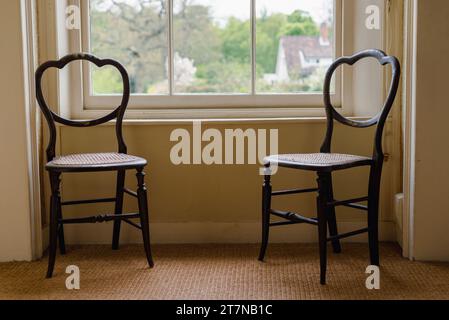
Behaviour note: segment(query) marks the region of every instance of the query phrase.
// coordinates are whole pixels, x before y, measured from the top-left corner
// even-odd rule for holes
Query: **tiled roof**
[[[282,36],[280,41],[280,45],[284,48],[285,55],[288,71],[299,70],[300,66],[300,51],[303,53],[306,59],[321,59],[325,58],[329,59],[333,57],[333,45],[322,45],[320,42],[320,36]]]

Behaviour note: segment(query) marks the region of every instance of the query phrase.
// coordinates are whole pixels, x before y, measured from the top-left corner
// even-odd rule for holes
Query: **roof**
[[[319,36],[282,36],[280,40],[280,44],[284,51],[288,70],[298,70],[300,67],[300,52],[301,50],[306,59],[321,59],[325,58],[330,59],[333,57],[333,45],[321,45]]]

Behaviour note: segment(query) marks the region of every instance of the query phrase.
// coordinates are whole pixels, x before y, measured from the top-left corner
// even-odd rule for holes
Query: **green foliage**
[[[292,14],[288,15],[287,20],[290,23],[308,23],[315,24],[309,13],[302,10],[295,10]]]
[[[285,35],[291,36],[304,35],[314,36],[319,35],[319,32],[315,25],[311,25],[299,23],[289,23],[287,24],[286,24],[282,31],[282,34]]]
[[[273,73],[275,72],[279,43],[280,35],[282,35],[282,30],[287,22],[287,16],[283,14],[273,14],[269,16],[263,13],[261,18],[257,19],[256,29],[257,31],[256,37],[257,37],[256,49],[257,55],[257,66],[262,69],[264,73]]]
[[[221,49],[223,40],[220,36],[220,29],[212,23],[212,19],[209,7],[197,5],[189,5],[182,11],[174,15],[174,31],[175,45],[174,50],[184,57],[194,60],[195,65],[207,64],[207,63],[221,59],[222,55]]]
[[[222,62],[219,61],[199,66],[196,74],[197,80],[189,87],[185,88],[186,92],[197,93],[203,92],[214,93],[229,93],[233,92],[238,93],[248,93],[251,85],[250,81],[251,79],[251,67],[249,63],[247,64],[236,62]]]
[[[231,17],[228,21],[227,25],[222,31],[220,35],[222,39],[222,50],[223,56],[226,61],[233,61],[243,63],[249,63],[251,54],[251,46],[250,25],[250,21],[241,21],[238,19]]]
[[[117,2],[106,11],[96,9],[109,3],[109,1],[101,0],[91,0],[91,32],[92,36],[91,41],[91,51],[95,54],[104,57],[108,57],[116,59],[125,65],[130,75],[131,89],[133,93],[138,93],[145,92],[149,84],[161,81],[166,78],[165,67],[165,58],[164,53],[166,46],[166,20],[164,15],[160,15],[155,6],[141,6],[140,10],[125,3]]]
[[[297,10],[287,17],[287,23],[284,27],[281,32],[282,35],[291,35],[289,36],[298,35],[302,35],[315,36],[319,35],[319,28],[308,13],[300,10]]]
[[[322,92],[323,88],[323,80],[325,75],[326,69],[324,68],[317,68],[310,76],[306,78],[298,79],[298,81],[285,82],[281,82],[270,84],[260,78],[256,84],[258,92],[269,93],[286,93],[284,92],[293,93],[312,92],[317,93]]]
[[[91,69],[93,70],[93,94],[119,94],[123,91],[123,86],[120,74],[112,67],[105,67],[101,69],[95,68]]]

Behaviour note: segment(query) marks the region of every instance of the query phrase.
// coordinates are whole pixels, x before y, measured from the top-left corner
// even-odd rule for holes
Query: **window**
[[[341,0],[303,0],[299,1],[283,0],[81,0],[83,18],[82,35],[82,50],[103,57],[114,58],[124,64],[130,75],[132,96],[129,108],[140,109],[172,109],[255,108],[260,109],[272,107],[287,108],[307,107],[312,108],[322,106],[322,87],[325,71],[330,64],[341,52]],[[113,69],[100,69],[85,65],[82,71],[84,109],[91,110],[114,106],[119,101],[116,94],[122,91],[119,74]],[[336,77],[334,85],[334,99],[340,101],[341,79]]]

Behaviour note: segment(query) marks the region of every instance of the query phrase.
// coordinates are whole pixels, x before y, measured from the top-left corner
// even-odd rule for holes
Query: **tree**
[[[167,48],[166,33],[165,0],[139,0],[137,6],[133,6],[128,3],[115,0],[91,0],[91,7],[91,49],[94,54],[119,60],[127,69],[130,75],[131,92],[136,93],[146,92],[149,83],[163,81],[166,77],[164,65],[166,57]]]
[[[174,56],[174,81],[177,86],[186,86],[191,85],[194,80],[197,69],[194,65],[194,61],[188,58],[182,58],[177,51]],[[166,67],[168,68],[168,62]]]
[[[312,17],[306,12],[301,10],[296,10],[286,18],[288,23],[284,26],[282,31],[282,35],[298,35],[319,36],[319,29],[317,25],[314,21]]]
[[[279,13],[268,15],[266,13],[262,13],[261,17],[257,19],[256,30],[256,36],[257,68],[263,73],[275,73],[276,65],[280,37],[282,30],[287,22],[287,16],[283,14]]]
[[[168,55],[167,36],[168,38],[166,7],[166,0],[137,0],[132,2],[119,0],[91,0],[91,49],[94,54],[115,58],[125,65],[130,75],[131,93],[143,93],[157,89],[159,93],[166,93],[168,89],[167,82],[168,74],[165,65]],[[174,49],[181,56],[192,60],[198,65],[211,63],[222,59],[221,41],[218,28],[214,25],[209,6],[197,5],[188,0],[182,0],[173,17],[174,31]],[[107,76],[96,76],[94,71],[94,81],[107,80]],[[108,88],[103,85],[98,85],[97,88]]]
[[[222,44],[218,27],[214,25],[210,10],[208,6],[190,4],[190,1],[184,0],[179,12],[175,12],[174,17],[174,50],[182,56],[194,60],[197,65],[205,64],[219,60],[222,58],[221,48]]]
[[[193,85],[186,89],[186,92],[197,93],[202,93],[206,92],[213,93],[248,93],[251,86],[251,68],[250,64],[246,64],[235,62],[226,62],[218,61],[208,64],[199,66],[196,76],[197,76],[197,80]]]
[[[251,53],[251,39],[250,22],[249,20],[243,21],[233,17],[230,17],[225,27],[220,34],[222,41],[222,48],[223,54],[225,61],[231,61],[241,63],[250,63]]]

